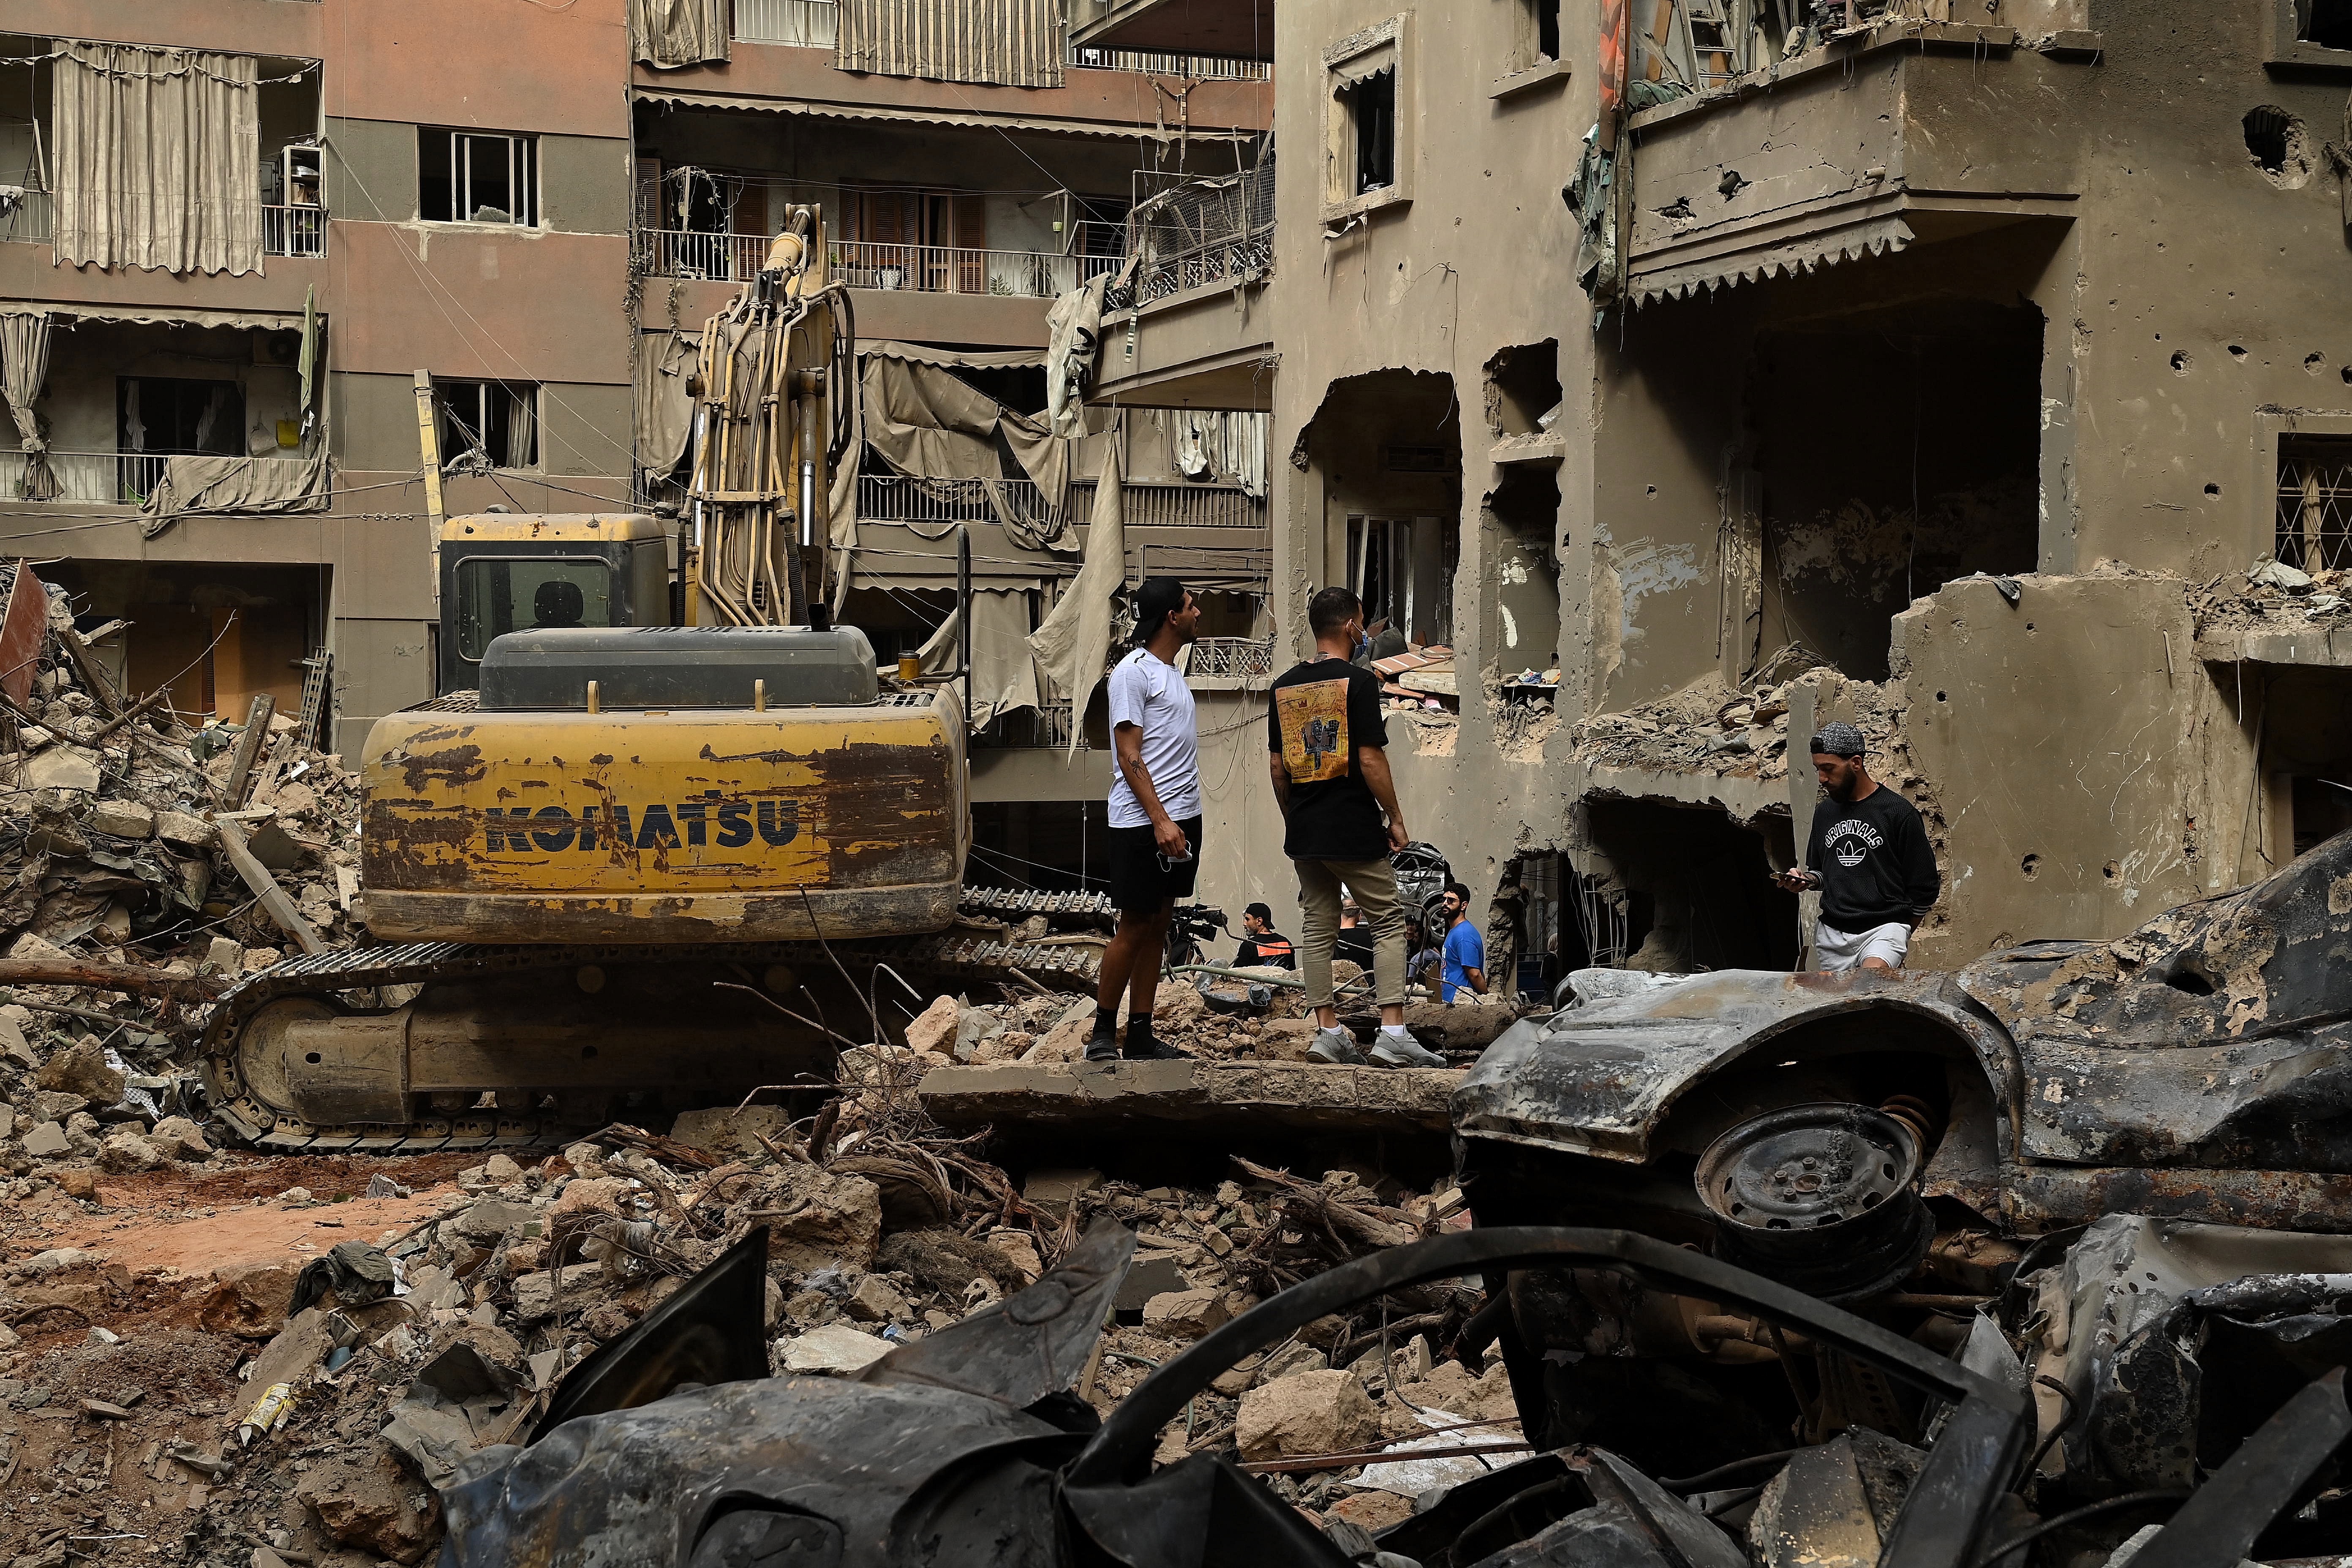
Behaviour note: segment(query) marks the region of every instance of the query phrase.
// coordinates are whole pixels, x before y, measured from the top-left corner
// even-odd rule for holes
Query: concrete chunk
[[[26,1154],[36,1159],[52,1159],[63,1156],[69,1151],[70,1143],[61,1125],[56,1121],[39,1122],[24,1138],[24,1148]]]
[[[1244,1461],[1351,1451],[1366,1446],[1381,1436],[1379,1411],[1354,1376],[1345,1370],[1327,1369],[1280,1377],[1244,1394],[1237,1415],[1235,1436]]]
[[[155,814],[152,808],[138,801],[124,799],[106,799],[95,803],[87,825],[92,832],[116,837],[144,840],[152,837],[155,826]]]
[[[847,1375],[856,1373],[894,1348],[888,1342],[838,1322],[813,1329],[782,1344],[782,1367],[786,1373],[806,1375]]]
[[[59,744],[38,752],[25,760],[23,776],[26,786],[37,789],[57,789],[95,794],[100,786],[101,777],[97,754],[81,747]]]
[[[1143,1326],[1146,1331],[1171,1339],[1191,1340],[1202,1338],[1229,1321],[1219,1292],[1212,1290],[1188,1290],[1154,1296],[1143,1308]]]

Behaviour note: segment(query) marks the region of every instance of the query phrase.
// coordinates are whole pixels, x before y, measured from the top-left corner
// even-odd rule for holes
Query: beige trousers
[[[1398,898],[1393,870],[1387,858],[1361,862],[1296,860],[1301,917],[1299,961],[1309,1009],[1332,1003],[1332,963],[1340,918],[1343,883],[1373,932],[1376,1001],[1382,1006],[1405,1003],[1407,952],[1406,918]]]

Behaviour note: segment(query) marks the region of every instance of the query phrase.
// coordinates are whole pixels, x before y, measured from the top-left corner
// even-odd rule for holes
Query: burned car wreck
[[[1739,1568],[1748,1563],[1883,1563],[1893,1568],[1967,1568],[2003,1560],[2068,1521],[2036,1521],[2012,1488],[2039,1458],[2024,1374],[1995,1334],[1948,1357],[1853,1313],[1701,1254],[1627,1231],[1486,1227],[1387,1250],[1331,1270],[1266,1300],[1163,1365],[1105,1420],[1071,1394],[1135,1248],[1133,1233],[1105,1220],[1076,1242],[1063,1268],[959,1324],[895,1351],[852,1380],[759,1375],[765,1233],[756,1231],[632,1331],[572,1372],[527,1444],[484,1449],[465,1462],[446,1491],[445,1566],[614,1563],[743,1568],[757,1564],[1624,1564],[1628,1568]],[[1858,1427],[1817,1444],[1766,1448],[1696,1475],[1662,1479],[1605,1447],[1535,1441],[1528,1458],[1422,1500],[1414,1515],[1373,1537],[1345,1522],[1325,1532],[1221,1455],[1206,1452],[1153,1469],[1155,1436],[1223,1371],[1322,1316],[1419,1281],[1475,1272],[1507,1277],[1606,1275],[1628,1290],[1708,1301],[1905,1390],[1929,1421],[1923,1447]],[[2251,1549],[2270,1518],[2305,1497],[2352,1424],[2336,1373],[2294,1394],[2145,1545],[2140,1557],[2168,1568],[2228,1568]]]
[[[1555,1222],[1579,1189],[1605,1189],[1610,1214],[1625,1196],[1654,1186],[1667,1209],[1689,1208],[1691,1173],[1708,1147],[1740,1123],[1807,1104],[1884,1110],[1916,1134],[1925,1197],[1959,1205],[1988,1227],[2037,1234],[2116,1212],[2309,1231],[2352,1230],[2352,833],[2322,844],[2266,881],[2168,910],[2116,942],[2036,942],[1990,953],[1956,973],[1821,973],[1729,971],[1681,977],[1588,970],[1575,979],[1581,1001],[1548,1018],[1525,1019],[1494,1042],[1454,1097],[1454,1127],[1466,1142],[1471,1172],[1510,1173],[1488,1184],[1482,1220],[1514,1190]],[[1818,1225],[1822,1215],[1790,1214],[1791,1227]]]

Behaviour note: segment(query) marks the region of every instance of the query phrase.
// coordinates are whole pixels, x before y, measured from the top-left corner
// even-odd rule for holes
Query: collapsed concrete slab
[[[1047,1127],[1104,1131],[1153,1125],[1240,1134],[1284,1130],[1369,1133],[1448,1132],[1450,1095],[1465,1076],[1463,1068],[1398,1069],[1269,1062],[1125,1061],[992,1065],[936,1068],[923,1079],[919,1092],[926,1110],[945,1127],[961,1130],[1016,1125],[1031,1131]]]

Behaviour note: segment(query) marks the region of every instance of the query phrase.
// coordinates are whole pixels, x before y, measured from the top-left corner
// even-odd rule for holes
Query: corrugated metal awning
[[[1045,349],[973,352],[950,350],[888,340],[872,340],[860,342],[856,351],[861,357],[883,357],[951,368],[997,369],[1037,367],[1045,364]]]
[[[304,314],[299,310],[287,313],[185,309],[151,305],[114,305],[86,302],[9,301],[0,309],[29,309],[45,310],[55,320],[123,324],[155,324],[205,328],[230,327],[299,332],[304,329]]]
[[[941,125],[1122,140],[1142,137],[1160,141],[1177,140],[1178,129],[1141,121],[1122,125],[1102,121],[948,110],[911,105],[845,104],[803,100],[740,97],[640,87],[633,90],[635,100],[679,108],[757,112],[850,120],[891,121],[917,125]],[[1251,141],[1259,133],[1244,130],[1217,131],[1194,127],[1188,139],[1200,142]]]
[[[1637,307],[1665,298],[1684,299],[1693,293],[1813,269],[1846,260],[1902,251],[1917,237],[1901,216],[1888,215],[1698,259],[1675,262],[1645,272],[1637,258],[1627,289]]]

